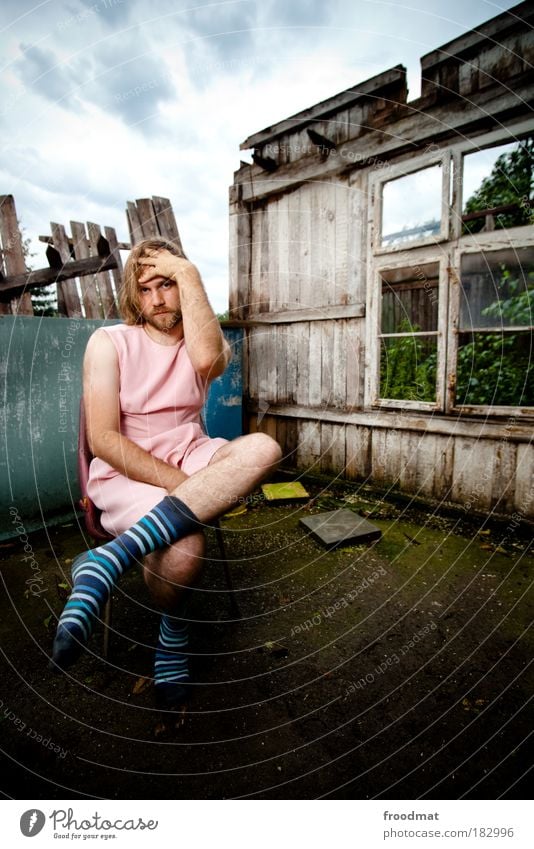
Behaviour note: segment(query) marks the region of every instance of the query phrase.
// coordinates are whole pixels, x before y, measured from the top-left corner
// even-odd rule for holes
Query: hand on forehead
[[[161,275],[161,271],[157,272],[156,269],[157,261],[166,258],[166,256],[172,256],[169,251],[163,248],[154,249],[152,248],[146,248],[141,256],[138,258],[137,263],[139,267],[138,276],[138,281],[148,281],[148,280]]]

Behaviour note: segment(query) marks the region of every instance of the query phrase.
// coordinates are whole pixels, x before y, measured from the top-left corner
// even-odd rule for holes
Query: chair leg
[[[223,533],[218,519],[213,524],[213,525],[220,552],[226,580],[231,612],[234,618],[238,619],[242,618],[242,614],[238,605],[236,598],[227,557]]]
[[[112,627],[112,597],[110,595],[104,608],[103,615],[104,632],[103,633],[103,657],[107,660],[109,653],[110,639],[110,635]],[[101,543],[102,539],[105,541],[104,537],[98,538],[93,535],[94,545]],[[109,540],[114,537],[109,536]]]

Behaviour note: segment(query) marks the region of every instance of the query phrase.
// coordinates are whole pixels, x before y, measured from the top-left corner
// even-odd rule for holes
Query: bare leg
[[[215,461],[180,484],[172,493],[177,499],[165,498],[128,530],[111,541],[79,556],[73,564],[74,588],[60,618],[53,649],[52,662],[56,667],[67,668],[75,661],[91,633],[95,619],[99,616],[113,586],[122,574],[141,558],[197,533],[199,523],[204,524],[221,515],[252,491],[277,465],[281,457],[280,447],[268,436],[258,433],[242,437],[225,446],[218,452]],[[163,570],[167,583],[165,590],[163,579],[157,591],[167,609],[175,600],[180,591],[168,583],[176,569],[176,560],[169,573],[169,565],[177,555],[173,554],[159,561],[153,561],[154,571]],[[188,555],[190,562],[186,570],[191,569],[191,557],[197,556],[191,550]],[[178,640],[170,635],[167,642],[177,644]]]
[[[183,618],[183,607],[186,588],[193,584],[201,569],[201,559],[204,552],[203,534],[190,534],[168,548],[153,553],[145,558],[145,579],[153,597],[163,610],[171,613],[162,616],[155,658],[155,689],[157,702],[168,709],[180,710],[179,724],[183,722],[186,701],[189,695],[189,679],[187,645],[187,623]],[[271,439],[260,434],[243,437],[222,447],[212,458],[207,468],[194,474],[181,484],[174,492],[196,515],[201,522],[206,522],[223,513],[240,498],[248,495],[265,476],[270,473],[280,458],[280,447]]]
[[[178,711],[177,727],[181,726],[185,720],[186,703],[190,697],[189,676],[189,655],[188,648],[189,634],[186,610],[188,588],[194,584],[200,574],[205,548],[205,541],[202,532],[187,536],[170,546],[146,556],[144,564],[144,578],[153,599],[162,610],[154,662],[155,702],[164,709]]]
[[[257,433],[247,435],[232,441],[218,450],[207,467],[196,473],[180,484],[172,494],[177,497],[189,507],[201,522],[208,522],[221,515],[254,490],[258,484],[274,471],[281,458],[281,449],[275,441],[265,434]]]
[[[280,456],[280,449],[276,442],[264,434],[253,434],[238,438],[220,448],[212,457],[208,467],[194,474],[181,484],[173,493],[187,504],[202,521],[209,521],[233,506],[239,498],[248,495],[262,479],[272,471]],[[185,588],[193,585],[200,575],[205,548],[205,541],[202,533],[187,536],[168,548],[156,551],[145,558],[144,578],[153,599],[163,610],[172,611],[183,597]],[[213,505],[208,504],[202,516],[193,504],[207,497],[208,492]]]
[[[144,578],[152,598],[157,605],[163,610],[172,612],[183,598],[186,589],[196,583],[201,572],[205,548],[205,540],[202,533],[189,535],[166,549],[159,550],[145,557],[144,564]]]

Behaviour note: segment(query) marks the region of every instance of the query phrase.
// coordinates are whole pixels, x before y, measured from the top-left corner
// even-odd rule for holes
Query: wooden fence
[[[47,244],[46,254],[49,267],[31,271],[27,268],[22,237],[18,223],[14,197],[10,195],[0,195],[0,314],[34,315],[30,292],[32,288],[55,284],[57,289],[57,306],[60,317],[118,318],[118,293],[122,278],[121,250],[128,251],[135,244],[145,238],[163,237],[181,246],[181,242],[170,200],[160,197],[147,198],[127,203],[126,215],[131,242],[119,242],[114,228],[101,226],[92,222],[70,221],[71,235],[68,235],[64,225],[54,222],[50,223],[51,233],[38,238]]]

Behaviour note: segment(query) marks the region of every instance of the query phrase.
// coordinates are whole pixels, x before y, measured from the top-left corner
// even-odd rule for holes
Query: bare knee
[[[248,441],[247,449],[248,448],[255,460],[255,464],[270,469],[274,469],[279,463],[282,457],[282,451],[278,443],[272,438],[266,434],[260,432],[251,434],[244,438]]]
[[[264,433],[255,435],[262,437],[261,450],[264,457],[266,465],[277,467],[282,458],[282,450],[280,445],[271,437]]]

